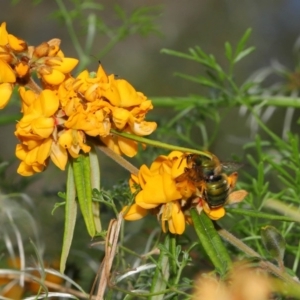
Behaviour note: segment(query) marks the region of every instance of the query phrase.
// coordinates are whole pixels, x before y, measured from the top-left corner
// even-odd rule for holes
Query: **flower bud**
[[[269,226],[262,227],[260,232],[261,234],[262,241],[266,249],[274,259],[276,259],[280,265],[282,261],[284,256],[285,248],[285,241],[282,235],[281,234],[275,227],[268,225]]]
[[[33,57],[38,58],[44,57],[49,55],[48,54],[50,47],[47,42],[43,42],[43,43],[36,47],[33,52]]]

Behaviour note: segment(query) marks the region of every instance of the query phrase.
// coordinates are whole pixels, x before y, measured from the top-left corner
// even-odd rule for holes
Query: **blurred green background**
[[[292,69],[295,63],[292,50],[300,32],[300,1],[266,0],[260,1],[230,0],[176,0],[160,1],[156,0],[122,1],[98,1],[106,7],[100,16],[109,24],[115,26],[118,22],[113,9],[116,3],[129,13],[138,7],[149,6],[159,6],[161,10],[160,16],[156,21],[161,34],[144,37],[137,35],[130,36],[116,45],[101,61],[106,71],[115,74],[129,81],[138,91],[142,91],[149,98],[157,96],[186,96],[190,94],[206,94],[207,90],[198,85],[173,76],[174,71],[195,75],[205,71],[193,63],[160,53],[162,47],[185,52],[190,47],[198,45],[209,53],[213,53],[221,65],[226,65],[224,53],[224,43],[229,40],[234,46],[248,27],[252,28],[253,32],[248,44],[256,47],[256,51],[239,65],[236,71],[236,82],[242,82],[256,70],[269,66],[274,59]],[[21,0],[14,6],[7,2],[1,5],[0,20],[7,22],[8,32],[24,39],[31,45],[36,45],[56,37],[62,40],[61,47],[66,56],[77,57],[64,24],[58,22],[49,15],[58,9],[55,1],[45,1],[35,6],[28,0]],[[50,213],[54,203],[60,199],[56,196],[58,190],[64,191],[66,175],[51,164],[45,173],[34,175],[33,181],[25,191],[15,190],[15,192],[27,192],[36,206],[34,212],[41,227],[42,236],[46,237],[44,242],[47,254],[59,255],[61,245],[63,222],[62,208],[58,210],[52,217]],[[232,153],[242,154],[242,145],[251,138],[245,117],[239,116],[237,109],[231,111],[223,121],[217,141],[210,150],[224,159],[230,158]],[[13,187],[20,180],[20,176],[16,174],[17,163],[14,154],[17,141],[13,134],[15,124],[1,126],[0,137],[1,142],[0,153],[1,160],[10,160],[11,165],[6,175]],[[103,186],[107,188],[128,176],[127,172],[100,154]],[[79,227],[76,232],[83,237],[74,245],[82,250],[88,247],[89,239]],[[99,35],[93,48],[96,54],[108,41],[107,37]],[[0,112],[0,117],[19,111],[18,106],[11,106]],[[160,117],[167,118],[171,109],[159,109]],[[93,64],[89,65],[89,70],[97,70],[99,59],[95,56]],[[84,44],[85,37],[78,27],[77,35]],[[146,119],[151,120],[152,112]]]

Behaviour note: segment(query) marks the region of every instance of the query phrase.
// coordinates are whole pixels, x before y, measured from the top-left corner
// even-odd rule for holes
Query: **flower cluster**
[[[21,40],[7,32],[5,23],[1,24],[0,31],[0,66],[1,70],[0,85],[0,108],[5,107],[9,100],[14,86],[18,85],[22,106],[23,116],[17,125],[15,133],[20,142],[16,148],[16,156],[22,161],[17,172],[22,175],[27,176],[44,170],[50,158],[60,169],[64,170],[70,156],[74,158],[78,157],[80,151],[89,152],[88,138],[97,138],[118,154],[124,154],[131,157],[137,153],[137,143],[124,138],[111,135],[110,130],[113,129],[142,136],[151,134],[156,128],[156,122],[146,122],[145,117],[148,111],[153,108],[151,101],[141,93],[136,91],[132,85],[125,80],[116,78],[112,75],[107,75],[101,65],[96,72],[83,71],[75,78],[69,73],[77,66],[78,60],[73,58],[66,58],[60,48],[60,42],[57,38],[36,47],[28,46],[25,41]],[[42,90],[32,78],[33,73],[41,80]]]
[[[212,208],[207,202],[207,185],[205,181],[194,181],[187,176],[182,176],[190,169],[186,158],[186,154],[179,151],[173,151],[167,156],[160,156],[153,162],[149,169],[146,165],[142,165],[137,175],[132,174],[129,182],[132,193],[136,193],[135,199],[135,203],[129,207],[127,206],[123,208],[124,220],[136,220],[140,219],[150,212],[156,214],[161,224],[163,232],[169,231],[174,234],[181,234],[184,232],[186,223],[191,224],[190,209],[195,207],[199,213],[203,210],[211,219],[216,220],[224,216],[226,211],[222,205]],[[235,181],[231,178],[236,177],[236,173],[227,177],[228,190],[225,198],[229,195],[234,187]],[[239,192],[236,203],[245,197],[245,193],[238,191],[231,194]],[[140,186],[140,191],[137,190],[137,186]]]

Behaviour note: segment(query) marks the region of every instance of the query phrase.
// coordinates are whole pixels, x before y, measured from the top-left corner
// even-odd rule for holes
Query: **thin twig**
[[[31,76],[30,79],[26,86],[36,93],[38,94],[42,92],[42,89],[32,78]]]
[[[221,237],[228,242],[251,257],[256,257],[260,258],[260,262],[259,263],[260,267],[266,270],[285,281],[291,283],[295,284],[299,284],[299,282],[298,278],[294,278],[292,277],[281,269],[270,262],[265,260],[255,251],[244,243],[229,232],[226,230],[222,228],[218,228],[218,232]]]
[[[124,158],[118,154],[117,154],[112,150],[105,145],[101,145],[103,144],[99,145],[98,144],[98,148],[104,153],[112,159],[121,166],[127,170],[132,174],[137,175],[139,170],[137,168]]]

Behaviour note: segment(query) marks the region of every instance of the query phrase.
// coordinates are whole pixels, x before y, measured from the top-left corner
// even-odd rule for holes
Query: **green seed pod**
[[[266,226],[261,228],[261,231],[260,231],[263,244],[265,248],[270,254],[272,257],[278,261],[279,265],[281,265],[283,260],[285,249],[285,240],[283,236],[281,234],[275,227],[268,225]]]

